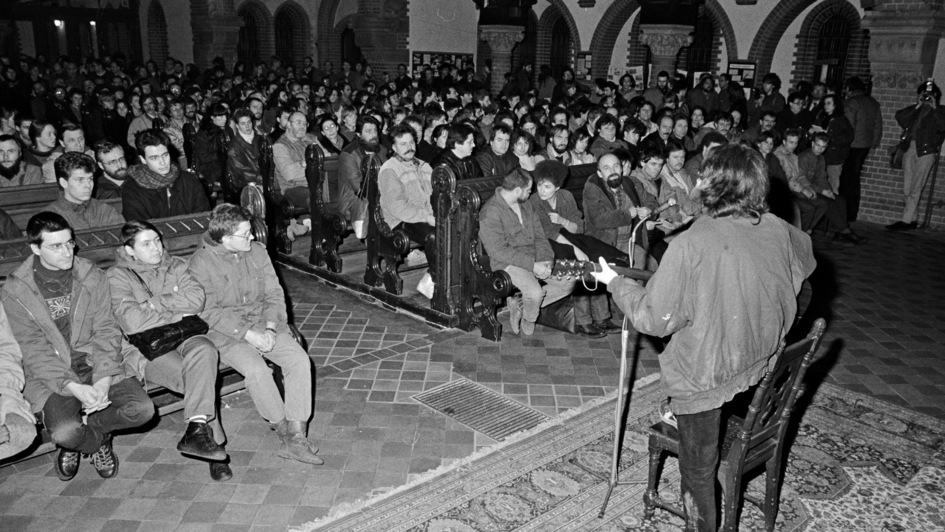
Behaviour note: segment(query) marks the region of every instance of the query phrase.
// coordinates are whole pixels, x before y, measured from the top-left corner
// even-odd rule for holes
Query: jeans
[[[719,437],[721,408],[693,414],[676,414],[680,443],[679,466],[681,477],[681,488],[683,504],[686,515],[685,532],[716,532],[717,526],[716,479],[720,449]]]
[[[91,454],[99,449],[109,434],[115,431],[139,426],[147,422],[154,416],[155,408],[153,403],[137,380],[133,378],[126,378],[110,386],[108,396],[111,403],[107,408],[89,415],[85,424],[82,423],[82,404],[76,397],[53,394],[48,398],[42,410],[43,422],[54,443],[63,449]]]
[[[541,285],[533,272],[517,266],[509,265],[504,269],[509,275],[514,286],[520,289],[522,293],[523,311],[523,319],[533,323],[537,320],[541,308],[545,307],[569,295],[574,290],[575,280],[561,280],[551,277],[545,280],[545,286]]]
[[[187,339],[177,349],[146,363],[145,370],[146,379],[184,396],[184,416],[188,419],[198,415],[204,415],[210,423],[216,442],[222,444],[226,439],[217,412],[217,390],[216,386],[218,373],[219,355],[215,345],[205,336],[200,335]]]
[[[244,377],[246,387],[260,415],[270,423],[276,423],[283,420],[307,422],[312,412],[312,367],[307,354],[288,332],[278,332],[275,345],[270,353],[261,353],[244,340],[220,349],[220,360],[233,368]],[[271,370],[266,364],[264,359],[270,360],[282,369],[285,387],[285,402],[281,397],[274,381]]]
[[[919,204],[923,190],[929,178],[936,155],[932,153],[918,157],[915,144],[913,140],[903,158],[903,179],[904,207],[901,220],[908,223],[917,221]]]
[[[31,422],[16,414],[8,413],[6,419],[6,423],[0,427],[0,460],[16,455],[27,448],[34,440],[36,436],[36,432],[35,425]]]

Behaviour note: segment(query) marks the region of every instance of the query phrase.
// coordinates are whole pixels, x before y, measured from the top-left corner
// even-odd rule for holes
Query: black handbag
[[[205,334],[210,330],[208,324],[197,315],[189,315],[176,322],[156,327],[126,336],[129,342],[146,358],[151,361],[174,350],[186,340],[194,336]],[[153,294],[139,274],[133,270],[129,269],[139,280],[150,298]]]
[[[908,150],[911,142],[910,129],[906,128],[902,133],[900,141],[895,145],[889,148],[890,162],[890,167],[893,169],[903,169],[903,157]]]

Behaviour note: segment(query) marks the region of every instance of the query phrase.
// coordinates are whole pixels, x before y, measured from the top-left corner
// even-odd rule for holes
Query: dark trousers
[[[717,528],[716,480],[719,457],[719,437],[721,408],[693,414],[676,414],[680,443],[679,466],[681,477],[681,488],[683,504],[686,514],[685,532],[715,532]]]
[[[853,222],[857,219],[861,195],[861,170],[871,148],[850,148],[848,157],[844,162],[842,170],[839,178],[839,194],[845,198],[846,202],[846,213],[848,222]]]
[[[842,195],[837,195],[835,199],[830,198],[819,193],[816,198],[810,201],[818,206],[824,213],[823,221],[826,223],[826,231],[829,233],[839,232],[845,230],[848,226],[847,219],[847,203]]]
[[[150,420],[156,411],[153,403],[137,380],[133,378],[126,378],[121,381],[111,385],[108,395],[111,404],[106,408],[88,416],[87,423],[82,424],[82,404],[76,397],[53,394],[48,398],[42,410],[43,422],[54,444],[67,450],[91,454],[99,449],[107,436],[114,431],[140,426]]]
[[[436,250],[435,233],[435,227],[424,222],[414,223],[402,222],[400,226],[411,240],[423,246],[423,250],[426,257],[431,275],[436,278],[434,271],[435,267]]]

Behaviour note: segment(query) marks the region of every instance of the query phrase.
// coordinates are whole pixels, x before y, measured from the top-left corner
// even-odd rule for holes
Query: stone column
[[[898,220],[903,207],[902,184],[902,171],[891,169],[888,163],[888,148],[899,141],[901,130],[895,119],[895,113],[904,107],[915,104],[917,86],[932,76],[935,64],[945,61],[938,50],[939,41],[945,34],[945,13],[933,10],[929,5],[917,1],[899,5],[883,5],[866,13],[863,23],[864,30],[868,30],[870,38],[869,57],[872,76],[872,96],[880,103],[883,122],[883,137],[880,146],[872,151],[864,166],[861,177],[862,193],[860,213],[862,219],[886,223]],[[935,189],[935,200],[945,198],[945,169],[940,168]],[[945,223],[945,211],[940,208],[933,211],[932,226],[939,226]],[[928,197],[923,197],[919,207],[919,222],[924,219]],[[937,79],[939,87],[945,86],[945,79]],[[928,184],[924,193],[930,192]]]
[[[695,29],[691,26],[668,24],[640,24],[640,42],[650,47],[652,63],[652,74],[649,84],[654,86],[657,75],[661,70],[669,73],[671,77],[675,73],[676,57],[680,49],[690,44],[690,33]]]
[[[241,26],[241,20],[236,14],[234,6],[234,0],[191,0],[191,22],[193,34],[194,63],[202,69],[209,68],[214,57],[223,57],[226,61],[227,68],[231,69],[235,63],[234,52],[238,46],[239,30]]]
[[[518,42],[522,41],[524,37],[524,28],[519,26],[505,25],[481,25],[479,29],[479,39],[486,42],[491,46],[492,62],[491,90],[493,97],[497,97],[505,83],[504,74],[511,71],[511,52]]]

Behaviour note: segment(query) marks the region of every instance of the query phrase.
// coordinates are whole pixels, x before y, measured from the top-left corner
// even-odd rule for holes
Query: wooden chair
[[[819,318],[806,338],[782,350],[773,369],[768,372],[755,391],[747,416],[743,419],[733,415],[721,428],[721,461],[717,476],[722,488],[723,524],[720,531],[735,532],[745,475],[763,465],[766,471],[766,486],[763,500],[745,494],[745,499],[759,507],[764,512],[766,531],[774,530],[779,501],[779,492],[784,463],[783,455],[785,435],[794,403],[803,388],[802,379],[818,348],[825,328],[825,321]],[[644,495],[644,517],[651,518],[658,507],[686,519],[683,509],[662,500],[657,491],[661,463],[664,453],[679,454],[679,435],[677,429],[661,421],[650,427],[649,446],[649,471],[648,488]]]

